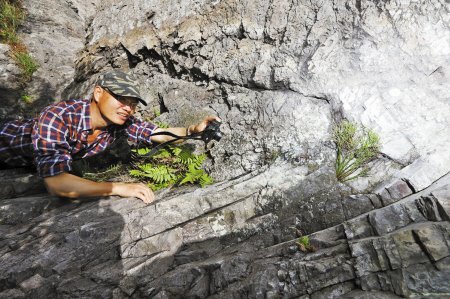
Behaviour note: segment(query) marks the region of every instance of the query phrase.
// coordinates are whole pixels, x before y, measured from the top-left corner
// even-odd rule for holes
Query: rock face
[[[61,2],[48,0],[26,0],[22,3],[26,13],[26,20],[19,33],[19,37],[28,49],[30,54],[39,65],[38,69],[34,74],[32,80],[25,85],[19,83],[20,79],[20,71],[8,56],[9,47],[2,44],[0,48],[0,89],[1,93],[0,118],[16,115],[34,116],[45,106],[57,100],[61,100],[61,95],[64,89],[73,81],[75,70],[75,61],[77,54],[84,49],[85,29],[95,11],[97,1],[69,1]],[[21,100],[21,96],[29,96],[33,103],[28,105]]]
[[[40,187],[24,188],[23,182],[38,180],[24,174],[4,180],[0,203],[0,298],[207,298],[351,298],[450,297],[450,208],[450,90],[448,86],[450,58],[449,3],[443,0],[429,1],[240,1],[230,0],[206,2],[192,1],[106,1],[96,2],[77,0],[63,3],[23,1],[32,17],[23,30],[32,54],[41,62],[41,68],[27,89],[38,94],[44,80],[52,87],[37,97],[36,108],[50,97],[72,98],[88,95],[100,71],[121,67],[137,75],[143,94],[154,101],[140,116],[153,117],[155,109],[162,113],[157,119],[177,127],[192,123],[211,113],[221,117],[225,137],[211,148],[208,169],[219,183],[203,189],[190,188],[157,193],[157,203],[147,206],[137,200],[112,198],[72,202],[36,194]],[[372,163],[370,175],[345,184],[337,183],[334,172],[336,150],[331,138],[334,125],[344,118],[365,125],[379,133],[382,144],[380,157]],[[17,73],[3,45],[0,49],[0,90],[10,103],[20,92],[13,79]],[[295,242],[300,235],[308,235],[317,252],[301,252]],[[10,199],[10,191],[25,196]],[[58,43],[59,33],[67,40]],[[6,104],[1,111],[11,112]]]

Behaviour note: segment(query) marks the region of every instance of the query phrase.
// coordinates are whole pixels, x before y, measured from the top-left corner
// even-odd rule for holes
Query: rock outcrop
[[[39,180],[28,175],[5,176],[0,203],[0,298],[312,298],[433,298],[450,296],[450,206],[450,90],[448,86],[450,58],[449,3],[443,0],[429,1],[246,1],[230,0],[206,2],[184,1],[176,4],[169,1],[70,1],[53,5],[48,1],[23,1],[31,17],[22,34],[42,67],[27,88],[38,95],[35,110],[50,97],[87,97],[99,72],[113,68],[127,69],[138,77],[144,95],[153,100],[148,109],[139,112],[142,117],[155,117],[155,109],[162,113],[157,119],[175,126],[190,124],[211,113],[222,117],[224,138],[210,149],[207,168],[218,183],[204,189],[188,188],[158,192],[156,203],[147,206],[135,199],[116,198],[70,201],[39,194]],[[336,181],[334,169],[336,147],[332,141],[333,127],[344,118],[374,129],[380,136],[383,147],[368,176],[343,184]],[[0,49],[0,90],[9,100],[0,108],[10,113],[9,105],[20,92],[13,79],[17,73],[3,45]],[[317,252],[301,252],[295,242],[300,235],[308,235]],[[56,42],[59,34],[46,34],[54,28],[65,28],[65,43]],[[42,80],[53,86],[39,97]],[[38,183],[34,189],[23,187],[30,181]],[[49,26],[41,26],[46,14]],[[48,14],[47,4],[56,13]],[[24,195],[11,199],[11,193]]]

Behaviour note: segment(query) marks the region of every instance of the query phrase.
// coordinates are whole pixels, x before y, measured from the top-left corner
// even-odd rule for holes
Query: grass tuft
[[[22,73],[23,79],[27,80],[31,78],[33,74],[38,68],[39,66],[36,61],[32,58],[28,52],[24,51],[17,51],[13,53],[13,57],[15,61],[22,71]]]
[[[9,44],[13,44],[18,43],[18,39],[16,31],[19,25],[24,21],[25,15],[23,11],[18,3],[18,1],[14,1],[0,0],[0,39],[4,41]]]
[[[337,157],[335,166],[337,179],[342,182],[348,181],[368,174],[369,169],[366,165],[377,156],[380,148],[380,143],[379,136],[372,130],[368,130],[363,127],[359,127],[355,124],[348,121],[344,120],[335,128],[333,136],[334,141],[337,147]]]
[[[0,41],[9,45],[11,50],[11,56],[22,71],[22,79],[23,83],[31,79],[33,73],[37,70],[39,65],[36,62],[30,55],[25,45],[20,40],[17,34],[17,29],[23,22],[25,18],[25,14],[22,8],[20,1],[8,0],[0,0]]]

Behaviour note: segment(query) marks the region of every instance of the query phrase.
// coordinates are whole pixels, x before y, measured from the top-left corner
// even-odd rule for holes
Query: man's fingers
[[[139,192],[140,196],[139,198],[147,204],[148,204],[154,201],[154,195],[152,191],[145,185],[144,184],[140,184],[140,188]]]
[[[221,121],[221,119],[215,116],[210,116],[206,118],[205,117],[204,123],[206,123],[206,125],[214,121],[222,122]]]

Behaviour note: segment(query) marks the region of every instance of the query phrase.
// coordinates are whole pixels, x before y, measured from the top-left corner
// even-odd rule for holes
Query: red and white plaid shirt
[[[90,111],[91,104],[89,100],[68,100],[51,105],[44,109],[38,118],[25,120],[16,120],[4,123],[0,129],[0,161],[11,166],[24,166],[35,165],[40,176],[44,177],[53,176],[65,172],[71,172],[71,161],[95,155],[105,150],[115,140],[120,136],[125,135],[130,141],[151,144],[150,136],[157,127],[151,123],[142,121],[132,116],[127,121],[123,126],[111,125],[107,127],[97,136],[95,141],[89,144],[87,139],[92,130]]]

